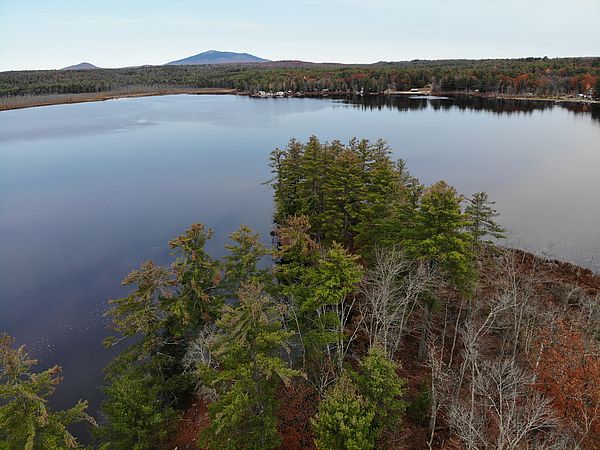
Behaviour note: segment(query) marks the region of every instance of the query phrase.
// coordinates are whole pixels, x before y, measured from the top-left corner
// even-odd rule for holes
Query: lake
[[[170,262],[168,241],[199,220],[217,232],[208,249],[217,257],[228,235],[243,223],[262,233],[264,242],[269,242],[272,208],[272,189],[262,183],[270,178],[268,155],[273,148],[285,146],[291,136],[305,141],[313,133],[323,140],[354,138],[386,139],[397,157],[406,159],[411,172],[426,184],[444,179],[466,195],[485,189],[496,202],[501,222],[509,231],[508,245],[600,270],[600,106],[471,99],[375,98],[348,100],[322,99],[255,99],[246,97],[181,95],[117,100],[0,112],[0,330],[15,336],[46,367],[55,363],[64,366],[64,381],[56,391],[55,406],[64,407],[82,398],[90,399],[95,416],[101,397],[96,388],[102,381],[102,368],[114,355],[100,346],[108,332],[102,315],[109,299],[124,295],[120,280],[147,258],[163,264]]]

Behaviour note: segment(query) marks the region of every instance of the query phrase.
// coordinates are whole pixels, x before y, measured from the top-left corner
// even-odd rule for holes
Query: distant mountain
[[[87,62],[83,62],[78,64],[69,66],[61,69],[62,70],[85,70],[98,69],[99,67]]]
[[[257,57],[253,55],[246,53],[225,52],[213,50],[210,50],[199,54],[167,63],[166,65],[189,65],[212,64],[239,63],[270,62],[269,60]]]

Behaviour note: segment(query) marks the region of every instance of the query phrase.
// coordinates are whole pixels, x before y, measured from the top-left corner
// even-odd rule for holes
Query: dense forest
[[[314,136],[305,143],[291,140],[286,148],[271,152],[275,210],[271,245],[267,245],[245,225],[232,234],[223,259],[213,259],[204,249],[213,232],[197,222],[169,243],[175,260],[169,267],[145,261],[122,281],[132,289],[127,297],[111,300],[107,313],[114,333],[103,344],[123,350],[106,369],[104,417],[91,418],[83,401],[66,411],[52,411],[47,402],[60,378],[60,367],[33,373],[34,360],[7,336],[0,338],[0,449],[81,448],[68,429],[74,422],[89,422],[95,448],[122,450],[168,448],[257,449],[491,448],[592,449],[600,446],[600,279],[588,271],[496,245],[503,235],[494,206],[484,191],[465,197],[443,181],[426,187],[410,174],[402,160],[394,161],[384,141],[321,142]]]
[[[416,60],[408,62],[383,62],[367,65],[322,64],[288,61],[270,63],[172,66],[146,66],[114,69],[19,71],[0,72],[0,97],[15,96],[93,93],[129,89],[162,89],[166,87],[205,88],[226,88],[251,93],[259,91],[275,91],[311,93],[327,91],[342,93],[382,93],[386,91],[402,91],[430,85],[435,92],[475,92],[511,95],[528,95],[547,96],[583,94],[600,96],[600,57],[556,58],[538,58],[473,60]]]

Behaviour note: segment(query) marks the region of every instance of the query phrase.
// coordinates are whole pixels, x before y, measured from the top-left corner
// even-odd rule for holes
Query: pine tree
[[[456,190],[441,180],[424,191],[415,210],[411,226],[406,232],[403,243],[409,256],[423,261],[443,271],[452,285],[466,296],[471,296],[476,273],[473,264],[472,237],[465,229],[467,222],[465,214],[461,210],[462,197],[457,194]],[[425,356],[429,329],[434,311],[439,305],[438,299],[434,292],[428,291],[421,295],[421,299],[425,306],[421,330],[421,335],[418,356],[422,360]]]
[[[211,259],[204,249],[206,241],[213,235],[211,230],[206,231],[202,224],[194,224],[182,235],[170,242],[171,248],[176,250],[178,258],[172,268],[159,267],[150,261],[142,264],[140,269],[132,271],[122,283],[134,287],[127,297],[110,301],[112,308],[105,314],[112,319],[112,326],[120,335],[105,339],[104,346],[111,347],[124,340],[130,339],[135,340],[113,360],[107,368],[106,400],[102,406],[109,420],[98,434],[116,448],[131,448],[134,442],[138,449],[151,448],[160,437],[164,437],[163,431],[173,415],[173,408],[178,406],[181,396],[192,388],[192,377],[183,371],[182,360],[188,340],[206,326],[214,323],[224,299],[217,289],[221,278],[220,263]]]
[[[181,392],[185,391],[189,384],[181,373],[176,355],[177,349],[181,347],[181,339],[168,331],[176,322],[165,304],[176,296],[174,275],[169,268],[157,266],[151,261],[147,261],[137,270],[132,271],[123,282],[125,286],[135,286],[127,297],[110,301],[112,307],[105,315],[112,319],[112,328],[120,334],[104,340],[105,347],[112,347],[124,340],[134,339],[106,368],[108,385],[103,388],[106,398],[102,405],[102,409],[108,420],[97,433],[101,441],[118,450],[132,449],[143,450],[152,448],[166,436],[166,427],[174,415],[173,406]]]
[[[367,450],[375,448],[376,433],[373,427],[375,412],[359,392],[356,386],[347,374],[341,374],[335,383],[327,392],[324,399],[320,403],[316,417],[311,421],[314,431],[317,448],[325,450]]]
[[[488,236],[497,239],[501,239],[505,237],[505,230],[493,220],[499,215],[493,207],[495,202],[490,201],[487,192],[478,192],[473,195],[473,197],[468,199],[468,204],[465,210],[467,217],[467,230],[471,233],[475,246],[478,247],[482,244],[491,242],[492,241],[483,239]]]
[[[68,431],[68,427],[74,423],[85,422],[95,426],[95,420],[85,412],[89,403],[80,400],[76,405],[66,410],[52,411],[48,405],[48,400],[61,380],[61,369],[58,365],[39,373],[32,373],[31,368],[38,363],[28,355],[24,347],[13,348],[14,339],[3,333],[0,337],[0,449],[16,449],[35,450],[81,448],[75,437]]]
[[[309,296],[311,287],[305,283],[307,270],[316,265],[322,248],[310,235],[311,226],[307,216],[293,216],[285,220],[283,225],[275,230],[278,246],[275,256],[277,260],[277,264],[275,268],[275,273],[281,293],[299,303]]]
[[[164,306],[171,319],[169,326],[170,333],[180,338],[192,336],[205,324],[212,323],[217,317],[224,300],[216,295],[216,290],[221,280],[220,265],[218,261],[213,261],[205,250],[205,243],[212,238],[214,232],[210,229],[206,230],[202,224],[197,223],[192,225],[180,236],[170,242],[170,246],[178,257],[173,266],[179,291],[177,295],[165,299]]]
[[[111,384],[104,389],[106,399],[103,403],[102,409],[107,419],[107,424],[100,428],[97,436],[112,449],[119,450],[145,450],[157,447],[168,436],[168,426],[171,420],[175,418],[176,414],[172,406],[160,400],[164,394],[164,383],[157,379],[145,368],[134,368],[120,374],[113,379]]]
[[[441,180],[427,189],[422,196],[415,214],[414,225],[409,231],[405,244],[407,250],[411,256],[437,265],[444,270],[455,287],[467,292],[469,291],[475,274],[471,263],[472,259],[470,242],[472,238],[470,233],[466,232],[467,218],[461,209],[462,198],[457,194],[456,190]]]
[[[299,371],[291,369],[282,358],[282,351],[289,351],[288,342],[294,334],[283,329],[283,313],[281,305],[276,304],[257,284],[244,284],[240,290],[238,306],[226,305],[217,324],[219,332],[212,343],[211,350],[218,365],[216,369],[203,364],[199,365],[199,374],[204,383],[214,387],[219,394],[218,399],[209,406],[210,426],[201,435],[202,442],[211,448],[232,449],[269,449],[277,447],[280,441],[277,431],[275,414],[278,404],[275,394],[280,382],[289,383],[292,377],[300,375]]]
[[[362,176],[361,161],[356,153],[349,149],[344,149],[340,147],[336,149],[335,159],[326,166],[327,174],[323,184],[323,210],[319,220],[322,230],[321,241],[328,244],[337,241],[351,248],[356,232],[356,228],[362,217],[363,203],[366,198],[366,187]]]
[[[405,392],[405,381],[400,378],[397,373],[399,365],[387,357],[384,350],[373,346],[366,357],[359,362],[359,372],[356,376],[356,383],[362,396],[368,401],[374,412],[373,424],[378,436],[383,432],[389,432],[398,427],[402,416],[406,408],[406,404],[401,398]]]
[[[243,283],[251,281],[259,283],[267,288],[272,284],[272,275],[270,269],[260,269],[259,266],[262,259],[270,253],[264,245],[260,242],[258,233],[254,233],[249,227],[242,225],[235,232],[229,235],[234,244],[226,244],[224,247],[229,251],[223,258],[223,262],[222,266],[223,272],[222,280],[220,284],[220,289],[224,291],[226,297],[233,298]]]
[[[301,198],[299,195],[300,184],[303,180],[301,159],[304,149],[303,145],[298,141],[292,139],[284,150],[276,149],[271,153],[270,160],[270,166],[275,176],[273,181],[275,209],[274,222],[280,225],[289,217],[302,214]]]
[[[295,214],[304,214],[310,218],[312,231],[317,240],[321,241],[326,239],[324,227],[325,221],[325,188],[329,174],[331,163],[340,147],[335,142],[333,145],[321,144],[315,136],[311,136],[308,141],[304,146],[301,160],[300,161],[300,168],[302,175],[302,180],[297,193],[302,205],[301,210]]]
[[[359,240],[363,245],[370,242],[372,225],[388,217],[402,198],[402,166],[393,164],[390,157],[391,153],[385,142],[380,140],[373,144],[366,140],[351,140],[347,146],[337,141],[322,143],[313,135],[305,145],[293,139],[285,150],[276,149],[271,155],[271,166],[275,175],[273,182],[275,193],[275,223],[281,227],[289,217],[304,215],[309,219],[311,226],[311,237],[326,246],[336,241],[351,249],[355,249]]]
[[[103,343],[105,347],[112,347],[124,340],[136,337],[137,341],[130,345],[118,356],[111,363],[108,368],[108,375],[117,374],[127,369],[137,361],[144,361],[153,356],[164,346],[167,338],[164,333],[168,317],[162,306],[163,299],[170,298],[174,295],[172,288],[174,283],[172,274],[169,269],[158,266],[151,261],[147,261],[141,264],[140,268],[131,272],[121,283],[125,286],[136,286],[126,297],[109,301],[111,307],[104,315],[111,318],[113,331],[118,332],[120,336],[112,336],[105,339]]]
[[[387,247],[395,247],[406,242],[411,236],[417,226],[416,219],[417,212],[424,188],[417,178],[411,175],[406,168],[405,160],[399,160],[394,166],[393,190],[390,194],[383,197],[383,201],[388,203],[384,211],[371,222],[367,221],[363,223],[360,238],[361,254],[371,259],[376,248]]]
[[[292,311],[290,327],[297,328],[303,355],[304,369],[320,391],[324,388],[331,377],[324,376],[328,369],[333,373],[341,369],[346,343],[345,326],[358,284],[362,276],[362,268],[357,261],[358,257],[352,254],[335,242],[330,248],[325,249],[315,243],[308,234],[309,229],[307,217],[292,218],[286,225],[276,231],[281,243],[278,253],[278,264],[276,270],[280,291],[291,303]]]

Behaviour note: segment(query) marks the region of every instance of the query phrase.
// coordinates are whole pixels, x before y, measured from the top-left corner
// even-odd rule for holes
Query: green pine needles
[[[0,450],[21,449],[29,450],[40,449],[69,449],[82,448],[75,438],[67,429],[73,423],[86,422],[95,427],[96,421],[86,413],[87,401],[80,401],[74,406],[66,410],[54,411],[48,406],[48,400],[61,380],[61,369],[58,365],[36,374],[30,370],[38,363],[35,359],[31,359],[23,346],[14,348],[14,339],[3,333],[0,337]]]

